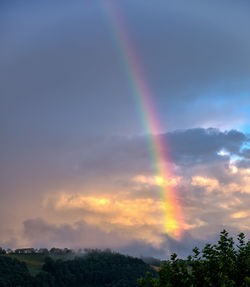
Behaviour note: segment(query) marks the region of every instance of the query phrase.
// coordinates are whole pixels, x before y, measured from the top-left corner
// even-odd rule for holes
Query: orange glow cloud
[[[245,218],[249,216],[249,212],[244,211],[240,211],[240,212],[233,213],[231,216],[232,218],[237,219]]]
[[[160,176],[150,176],[142,175],[138,175],[131,179],[135,182],[141,184],[156,186],[176,186],[180,180],[180,177],[176,177],[168,178],[167,179]]]
[[[129,230],[130,234],[127,234],[135,238],[142,239],[147,242],[157,245],[161,243],[161,236],[159,236],[163,229],[162,214],[163,210],[163,206],[162,202],[149,198],[140,198],[132,199],[122,198],[122,196],[113,196],[107,194],[103,196],[87,196],[77,193],[75,194],[63,192],[56,197],[50,200],[55,211],[65,213],[72,211],[82,214],[82,220],[86,221],[87,223],[98,227],[106,231],[119,230]]]

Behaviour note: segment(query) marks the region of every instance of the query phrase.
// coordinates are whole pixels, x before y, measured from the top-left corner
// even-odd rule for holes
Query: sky
[[[234,236],[241,231],[250,236],[250,36],[250,5],[249,1],[223,0],[153,0],[74,0],[13,1],[1,0],[0,5],[0,135],[0,246],[13,248],[30,247],[107,248],[138,256],[142,255],[166,258],[172,251],[186,257],[195,245],[201,246],[206,242],[214,242],[224,227]],[[176,201],[171,211],[175,217],[177,208],[182,216],[177,221],[181,233],[179,237],[168,232],[169,212],[165,209],[174,202],[162,195],[162,188],[167,192],[173,191]],[[150,101],[146,102],[144,92],[138,92],[143,83]],[[146,123],[155,120],[160,124],[158,130]],[[165,165],[167,172],[157,172],[156,165]],[[152,158],[154,151],[159,155]],[[138,67],[140,75],[135,72]]]

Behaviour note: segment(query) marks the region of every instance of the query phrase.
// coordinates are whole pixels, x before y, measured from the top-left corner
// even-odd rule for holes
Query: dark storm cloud
[[[243,160],[245,159],[241,160],[237,163],[237,167],[242,168],[246,168],[244,169],[250,168],[250,160],[248,159]]]
[[[77,182],[86,181],[90,182],[95,178],[100,181],[113,178],[116,181],[129,179],[140,173],[153,174],[153,163],[150,159],[150,155],[151,151],[148,145],[148,136],[137,136],[125,137],[119,136],[101,137],[87,141],[83,144],[79,143],[74,147],[66,146],[58,150],[50,149],[44,151],[40,154],[35,151],[34,156],[27,151],[21,156],[13,155],[3,161],[2,182],[7,187],[8,181],[12,190],[25,184],[26,188],[26,192],[30,190],[29,194],[33,193],[33,189],[41,190],[42,183],[44,190],[53,185],[67,186],[67,182]],[[204,174],[208,172],[205,166],[213,166],[214,174],[223,174],[224,166],[230,160],[229,155],[225,156],[217,155],[222,149],[232,154],[243,157],[238,163],[239,166],[247,163],[247,150],[240,152],[242,146],[248,139],[244,134],[238,131],[234,130],[223,132],[216,129],[199,129],[179,130],[160,135],[165,142],[168,151],[167,158],[174,163],[182,167],[188,166],[193,168],[197,165],[199,170],[203,170]],[[9,180],[14,175],[16,179],[16,183]],[[2,185],[3,194],[5,189]],[[200,165],[204,165],[201,169]]]
[[[72,3],[65,1],[23,1],[22,3],[4,4],[1,35],[3,40],[0,50],[1,63],[1,112],[2,144],[11,145],[38,145],[40,149],[45,146],[67,142],[73,143],[87,137],[85,133],[134,133],[140,130],[140,120],[136,114],[133,100],[124,68],[112,36],[112,30],[109,25],[109,13],[100,5],[101,1],[76,1]],[[195,126],[209,126],[238,125],[241,119],[247,116],[247,112],[239,114],[240,107],[249,107],[249,99],[245,96],[249,88],[249,42],[249,34],[247,29],[249,25],[248,4],[232,2],[229,10],[228,3],[221,1],[206,1],[202,4],[194,0],[188,5],[183,1],[158,1],[153,3],[142,1],[128,1],[119,3],[126,23],[128,31],[135,43],[135,49],[145,68],[145,78],[153,88],[153,96],[159,109],[159,116],[165,124],[166,129],[170,130]]]
[[[215,161],[220,161],[224,162],[229,160],[229,156],[223,157],[217,154],[224,149],[230,154],[243,155],[240,151],[243,144],[249,140],[244,133],[234,130],[227,131],[223,132],[212,128],[208,129],[196,128],[198,129],[178,130],[157,136],[161,137],[167,147],[168,153],[166,156],[171,161],[178,165],[182,166],[200,164],[208,164]],[[116,137],[111,138],[99,145],[96,145],[94,149],[83,151],[79,167],[84,171],[88,171],[103,172],[104,168],[108,172],[115,173],[129,170],[132,174],[141,169],[142,170],[149,172],[147,166],[150,166],[149,157],[150,149],[147,145],[148,136],[136,136],[128,138]],[[132,163],[136,157],[136,161],[133,165]]]
[[[239,154],[243,143],[247,141],[247,137],[241,132],[234,130],[222,132],[216,129],[200,129],[192,129],[180,131],[176,131],[171,133],[166,134],[166,145],[169,145],[170,153],[175,161],[180,164],[208,163],[207,164],[213,160],[221,158],[218,154],[223,149],[228,152],[232,154]]]
[[[244,149],[241,154],[242,154],[243,157],[249,159],[250,159],[250,149]],[[247,141],[250,142],[250,139]]]

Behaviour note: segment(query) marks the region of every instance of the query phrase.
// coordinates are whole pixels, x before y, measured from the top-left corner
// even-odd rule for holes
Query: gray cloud
[[[100,249],[110,248],[113,250],[117,250],[124,253],[136,256],[154,256],[163,257],[167,255],[166,250],[162,248],[156,248],[149,244],[133,240],[134,239],[129,240],[126,237],[119,235],[119,231],[109,232],[105,232],[98,228],[87,224],[83,221],[68,225],[70,224],[58,225],[50,224],[41,219],[29,219],[24,222],[24,235],[28,240],[31,245],[37,247],[44,246],[48,248],[55,246],[63,248],[63,247],[78,248],[102,248]]]
[[[47,1],[32,3],[25,0],[21,5],[16,2],[15,10],[11,4],[5,4],[3,12],[3,28],[0,32],[3,39],[0,52],[1,62],[1,115],[4,120],[1,125],[2,135],[2,144],[11,145],[38,146],[42,148],[63,142],[73,142],[85,139],[87,133],[118,133],[123,134],[141,131],[141,127],[127,78],[112,36],[112,30],[108,23],[110,19],[109,11],[105,11],[98,1],[87,2],[77,1],[70,4],[66,1]],[[229,10],[227,2],[205,1],[202,6],[198,1],[193,1],[187,5],[184,1],[158,1],[154,4],[138,1],[119,3],[129,33],[134,41],[138,56],[144,64],[146,78],[152,87],[154,99],[159,110],[159,116],[167,130],[199,126],[218,126],[239,125],[247,116],[247,112],[241,110],[250,104],[247,95],[249,88],[249,34],[246,28],[249,24],[248,4],[231,2]]]
[[[98,228],[87,224],[83,221],[71,224],[67,224],[57,225],[44,221],[43,219],[38,218],[36,219],[29,219],[23,222],[24,229],[23,231],[24,237],[26,237],[31,246],[37,247],[42,246],[50,248],[54,246],[62,248],[62,247],[77,248],[117,248],[123,245],[128,243],[128,239],[121,236],[115,232],[105,232]]]
[[[142,241],[131,240],[130,242],[125,238],[121,236],[116,232],[112,232],[106,233],[99,229],[85,223],[84,221],[75,223],[71,225],[67,224],[57,226],[57,225],[47,223],[43,220],[38,218],[39,219],[31,219],[27,220],[23,223],[24,227],[24,234],[31,246],[38,247],[43,246],[49,248],[54,247],[58,247],[62,248],[67,247],[78,249],[79,248],[102,248],[100,249],[110,248],[117,251],[134,256],[152,256],[164,259],[167,259],[172,253],[177,252],[180,257],[184,257],[191,254],[193,246],[203,246],[204,242],[200,240],[196,240],[186,233],[181,242],[175,240],[165,235],[165,241],[162,246],[157,248]]]
[[[218,153],[223,149],[230,153],[235,154],[240,154],[240,149],[245,141],[247,141],[247,137],[241,132],[234,130],[223,132],[216,129],[203,129],[191,129],[183,131],[178,131],[166,134],[166,141],[170,148],[173,158],[177,163],[182,164],[207,163],[208,165],[211,160],[219,159]]]
[[[179,130],[160,135],[161,139],[167,147],[168,154],[165,156],[179,166],[205,165],[208,165],[215,162],[225,163],[229,161],[229,155],[224,157],[217,154],[221,151],[224,150],[231,154],[242,156],[248,151],[241,152],[241,147],[245,143],[250,141],[244,133],[234,130],[227,131],[223,132],[212,128],[208,129],[196,128],[198,129]],[[113,174],[129,170],[131,175],[139,170],[143,172],[151,172],[149,166],[150,166],[149,155],[151,151],[147,144],[148,136],[136,136],[128,138],[118,138],[114,137],[100,144],[89,150],[83,151],[82,158],[79,165],[80,170],[88,172],[92,171],[98,173],[98,170]]]
[[[192,253],[192,249],[196,246],[200,248],[204,247],[206,243],[215,243],[218,239],[219,232],[224,228],[228,228],[230,235],[236,237],[240,230],[230,228],[229,226],[217,226],[218,234],[212,234],[205,239],[207,240],[194,239],[189,233],[185,233],[181,241],[177,241],[172,238],[165,235],[165,241],[161,246],[157,248],[150,244],[144,243],[146,242],[132,240],[129,242],[115,232],[106,233],[97,228],[89,225],[84,222],[78,222],[71,225],[59,225],[50,224],[40,219],[29,219],[24,222],[24,235],[28,240],[31,245],[38,248],[42,246],[49,248],[55,247],[64,248],[64,247],[76,249],[81,248],[98,248],[103,249],[108,248],[126,254],[139,257],[142,256],[151,256],[163,259],[168,259],[172,253],[177,253],[180,258],[185,258]],[[97,239],[102,238],[102,241]]]
[[[135,182],[132,178],[139,174],[150,177],[154,175],[148,155],[146,136],[122,137],[112,137],[98,141],[95,145],[90,145],[68,152],[60,151],[52,157],[46,156],[46,161],[32,173],[31,182],[27,185],[24,178],[19,184],[19,189],[22,193],[22,200],[16,194],[17,186],[11,185],[5,176],[5,187],[1,186],[1,191],[6,202],[0,211],[10,219],[1,221],[1,230],[6,230],[0,239],[6,247],[8,243],[19,245],[24,243],[21,238],[25,239],[25,245],[38,247],[56,245],[60,247],[95,247],[104,248],[108,247],[132,254],[141,255],[169,256],[165,248],[171,252],[176,252],[184,256],[190,253],[193,245],[201,246],[206,238],[213,240],[216,233],[226,227],[236,233],[240,231],[250,232],[248,226],[250,217],[249,210],[250,199],[247,187],[249,183],[246,171],[247,154],[242,148],[248,140],[247,136],[240,132],[235,130],[224,132],[214,129],[192,129],[170,132],[159,136],[168,143],[172,156],[170,166],[174,166],[174,175],[180,177],[176,187],[179,193],[179,199],[189,231],[184,234],[183,240],[179,242],[164,236],[158,225],[146,224],[150,217],[149,205],[153,208],[159,201],[158,187],[150,183]],[[140,204],[143,212],[143,200],[151,199],[152,203],[147,203],[145,223],[141,223],[130,227],[121,224],[125,218],[129,218],[120,208],[115,215],[103,208],[99,208],[91,198],[103,198],[112,201],[111,209],[122,204],[136,203]],[[234,163],[238,168],[238,173],[233,173],[230,168],[231,156],[242,156]],[[154,235],[156,241],[163,242],[159,245],[143,239],[142,234]],[[58,177],[53,179],[49,176],[59,163]],[[8,188],[13,189],[13,196],[9,200],[4,193]],[[231,155],[221,156],[217,154],[222,148],[229,151]],[[208,182],[194,181],[196,176],[204,178]],[[21,237],[19,228],[24,221],[24,230]],[[159,211],[153,211],[155,221],[159,215]],[[119,217],[120,223],[115,223],[115,216]],[[29,219],[35,214],[40,219]],[[40,168],[46,169],[46,173],[40,173]],[[33,204],[27,209],[27,200]],[[15,217],[9,211],[15,208]],[[67,196],[61,197],[61,190]],[[137,219],[137,215],[133,214],[131,218]],[[7,228],[14,230],[14,232],[7,232]],[[14,176],[10,172],[9,177]],[[88,224],[82,220],[88,220]],[[106,229],[101,230],[100,226]]]

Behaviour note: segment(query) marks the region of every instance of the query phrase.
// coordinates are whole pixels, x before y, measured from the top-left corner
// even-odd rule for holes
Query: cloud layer
[[[160,178],[155,174],[147,153],[147,136],[123,137],[114,137],[102,143],[71,152],[71,160],[61,158],[61,163],[66,165],[71,172],[71,176],[63,180],[66,184],[62,187],[57,181],[48,189],[41,189],[41,202],[33,203],[38,206],[36,214],[41,219],[35,219],[31,209],[23,218],[23,231],[16,232],[15,243],[20,245],[49,246],[56,245],[76,248],[83,247],[110,247],[129,252],[135,250],[132,246],[138,246],[138,252],[151,245],[149,254],[159,255],[165,249],[165,255],[176,251],[184,255],[191,251],[192,242],[199,245],[206,239],[213,240],[214,236],[223,228],[227,228],[235,234],[239,231],[243,231],[250,235],[249,225],[250,215],[249,211],[250,195],[250,166],[248,162],[248,150],[249,136],[235,130],[222,132],[216,129],[200,129],[180,130],[159,135],[165,142],[172,155],[168,162],[171,178]],[[183,235],[180,242],[170,238],[164,231],[164,206],[159,191],[161,184],[177,190],[184,217]],[[28,196],[32,200],[33,194],[29,192]],[[19,231],[22,224],[19,220]],[[51,161],[53,167],[53,157]]]

